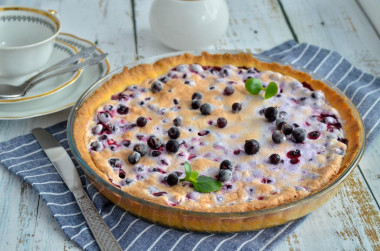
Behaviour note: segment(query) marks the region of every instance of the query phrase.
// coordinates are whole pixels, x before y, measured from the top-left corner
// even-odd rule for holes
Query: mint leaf
[[[186,161],[184,165],[185,169],[185,173],[186,175],[185,180],[189,180],[187,179],[190,178],[191,174],[191,168],[190,164]]]
[[[187,162],[186,161],[184,165],[186,176],[185,178],[180,180],[181,182],[186,181],[190,182],[194,187],[195,190],[204,193],[209,192],[213,192],[221,189],[222,185],[219,181],[215,179],[210,177],[202,176],[198,177],[199,175],[198,171],[191,171],[191,167],[189,163]]]
[[[268,99],[276,95],[278,91],[278,87],[276,83],[274,82],[270,82],[267,87],[265,93],[265,99]]]
[[[197,178],[197,183],[193,183],[194,188],[196,191],[204,193],[217,191],[221,189],[222,187],[222,186],[221,182],[213,178],[205,176],[201,176]]]
[[[270,82],[266,88],[262,87],[261,81],[257,78],[250,78],[245,81],[245,87],[248,92],[254,95],[260,94],[258,93],[262,90],[266,91],[265,92],[265,99],[268,99],[276,95],[278,91],[278,87],[276,83],[274,82]]]
[[[197,181],[198,175],[199,175],[197,171],[192,171],[190,176],[188,180],[189,181],[193,184],[199,182]]]
[[[257,78],[249,78],[251,79],[247,79],[245,83],[245,87],[250,94],[256,95],[262,90],[262,86],[261,81]]]

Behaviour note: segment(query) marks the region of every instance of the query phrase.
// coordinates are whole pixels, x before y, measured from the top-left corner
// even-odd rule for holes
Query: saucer
[[[23,102],[29,100],[40,98],[54,93],[61,90],[66,87],[73,83],[77,80],[80,75],[82,70],[71,72],[59,75],[48,79],[40,83],[34,87],[24,96],[16,99],[4,100],[0,99],[0,103],[10,103]],[[52,54],[49,59],[47,63],[43,68],[43,70],[53,65],[66,58],[73,56],[78,53],[79,50],[74,46],[68,43],[57,38],[55,41]],[[37,73],[33,73],[28,75],[11,79],[0,77],[0,84],[19,85]]]
[[[0,120],[13,120],[29,118],[41,116],[57,112],[73,106],[82,94],[94,83],[105,75],[110,71],[110,66],[106,58],[101,63],[89,66],[84,69],[78,79],[74,83],[76,84],[70,84],[61,90],[51,94],[35,99],[26,100],[25,102],[5,103],[0,103]],[[79,51],[87,47],[95,45],[91,42],[68,33],[59,33],[58,39],[74,47]],[[104,54],[101,49],[97,48],[95,52],[96,55]]]

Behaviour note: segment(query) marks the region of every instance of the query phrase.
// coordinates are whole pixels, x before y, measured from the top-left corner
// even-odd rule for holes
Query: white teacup
[[[161,42],[170,47],[179,50],[194,50],[203,49],[212,44],[222,35],[226,32],[229,20],[229,11],[225,0],[155,0],[152,4],[150,12],[150,26],[153,33]]]
[[[60,22],[54,12],[50,12],[27,7],[0,6],[0,77],[10,78],[23,76],[37,71],[43,67],[47,62],[53,50],[55,38],[60,31],[61,27]]]

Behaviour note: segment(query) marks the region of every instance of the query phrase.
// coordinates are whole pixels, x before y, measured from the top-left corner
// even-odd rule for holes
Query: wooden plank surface
[[[360,169],[356,169],[342,190],[333,199],[316,211],[284,241],[277,246],[275,250],[309,250],[330,249],[347,250],[380,249],[379,242],[380,232],[379,206],[374,197],[379,201],[380,183],[380,171],[374,163],[380,163],[380,135],[368,150],[360,163]],[[62,20],[63,31],[68,32],[98,43],[99,47],[110,54],[109,59],[112,69],[117,68],[138,57],[144,58],[172,51],[157,41],[150,32],[148,20],[151,0],[135,0],[137,47],[135,47],[131,2],[121,0],[113,1],[101,0],[97,1],[73,0],[59,1],[37,0],[32,1],[20,0],[17,4],[57,10]],[[318,1],[282,0],[283,8],[300,42],[308,42],[337,51],[363,70],[380,75],[379,58],[380,46],[379,39],[354,0]],[[0,204],[0,246],[8,250],[77,250],[76,246],[65,236],[52,216],[44,201],[42,201],[34,190],[4,168],[0,168],[0,200],[9,202]],[[228,0],[230,12],[230,24],[227,32],[211,49],[243,49],[255,52],[270,48],[293,37],[278,1],[254,0]],[[19,121],[0,121],[0,141],[27,133],[34,127],[52,125],[67,118],[68,110],[52,115]],[[2,1],[2,4],[15,4],[15,1]]]
[[[119,0],[90,2],[83,0],[37,1],[21,0],[19,1],[2,1],[0,5],[23,5],[47,10],[52,8],[58,12],[62,25],[62,32],[67,32],[96,43],[102,50],[109,53],[108,59],[113,70],[135,60],[135,44],[131,5],[130,1]],[[9,202],[0,204],[0,246],[2,250],[74,250],[78,249],[75,244],[66,237],[53,217],[45,203],[39,196],[32,187],[23,182],[17,177],[4,168],[0,168],[0,201]],[[69,109],[58,113],[42,117],[17,121],[0,121],[0,141],[4,141],[19,135],[28,134],[33,127],[45,127],[68,119]]]
[[[300,41],[312,43],[339,52],[356,66],[366,72],[372,73],[379,77],[380,75],[380,39],[364,14],[358,6],[356,1],[352,0],[337,0],[333,2],[326,0],[307,3],[301,0],[283,0],[284,10],[288,13],[290,21]],[[365,155],[360,165],[360,169],[364,176],[370,187],[378,187],[380,179],[380,168],[375,168],[374,163],[380,163],[380,155],[378,153],[379,146],[380,134]],[[380,201],[380,189],[371,189],[377,201]],[[380,87],[376,86],[374,89]]]
[[[278,248],[288,248],[305,250],[326,248],[333,249],[361,250],[365,249],[372,250],[380,249],[380,218],[378,202],[380,198],[380,170],[375,163],[380,163],[380,156],[378,151],[380,144],[380,137],[377,137],[373,144],[366,152],[358,168],[337,196],[322,208],[312,214],[309,220],[298,228],[292,235],[287,238],[287,244],[281,243]],[[380,41],[375,31],[354,0],[320,1],[282,0],[283,7],[300,42],[306,42],[337,51],[359,68],[365,71],[379,76],[380,62],[378,55],[380,55]],[[303,241],[298,237],[302,232],[314,227],[314,229],[324,232],[304,236]],[[331,230],[331,226],[335,227],[335,232]],[[319,242],[315,236],[318,236]]]

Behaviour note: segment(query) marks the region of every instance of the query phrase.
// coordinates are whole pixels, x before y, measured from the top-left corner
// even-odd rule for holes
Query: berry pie
[[[203,54],[199,56],[188,54],[162,59],[153,64],[138,65],[115,76],[90,95],[79,109],[74,126],[74,138],[82,159],[102,178],[116,188],[141,199],[165,206],[199,212],[244,212],[277,207],[303,198],[319,191],[334,181],[350,164],[361,147],[359,133],[363,128],[345,99],[330,87],[320,81],[313,79],[307,74],[276,63],[264,63],[248,54]]]

